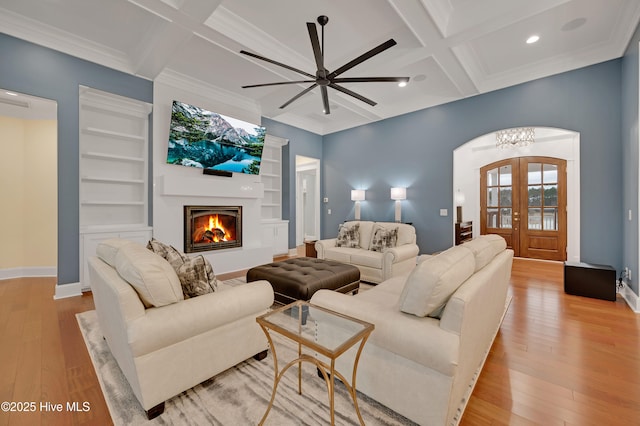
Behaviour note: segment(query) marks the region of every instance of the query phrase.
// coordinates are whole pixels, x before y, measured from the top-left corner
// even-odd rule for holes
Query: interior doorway
[[[480,190],[480,169],[484,166],[498,161],[521,157],[550,157],[565,160],[567,181],[566,185],[567,243],[566,251],[568,261],[581,262],[580,247],[581,207],[580,172],[580,133],[572,130],[547,127],[535,127],[535,141],[531,145],[523,147],[511,147],[507,149],[500,149],[496,147],[496,136],[494,131],[477,137],[460,146],[454,150],[453,173],[453,186],[451,190],[451,202],[453,206],[458,206],[456,194],[460,191],[464,196],[464,201],[461,209],[463,214],[462,220],[473,222],[473,237],[479,236],[481,231]],[[455,209],[451,219],[451,240],[453,246],[455,237],[454,224],[457,216]]]
[[[304,156],[296,155],[296,245],[299,246],[305,241],[317,240],[320,234],[320,160],[318,159]]]
[[[481,234],[497,234],[503,236],[507,242],[508,247],[514,250],[514,256],[521,257],[563,261],[567,259],[566,250],[567,241],[566,160],[547,157],[518,157],[495,162],[480,168],[480,218]]]
[[[0,279],[28,277],[57,277],[58,232],[57,169],[57,102],[15,92],[5,89],[0,89],[0,146],[3,154],[0,158],[0,199],[2,199],[0,230],[2,241],[0,248]]]

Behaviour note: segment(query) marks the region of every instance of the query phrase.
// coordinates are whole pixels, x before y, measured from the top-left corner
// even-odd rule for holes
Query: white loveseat
[[[337,238],[318,240],[315,245],[318,258],[333,260],[343,263],[350,264],[359,268],[361,275],[361,281],[379,283],[389,278],[410,272],[415,266],[419,249],[416,243],[416,233],[413,225],[390,222],[353,221],[343,223],[342,227],[351,228],[357,225],[357,240],[356,247],[337,246]],[[372,242],[378,229],[389,231],[397,229],[397,239],[394,246],[377,251],[372,250]]]
[[[261,359],[268,347],[266,337],[254,319],[267,311],[274,301],[273,289],[267,281],[258,281],[235,287],[219,283],[215,292],[184,299],[180,282],[175,272],[166,260],[138,244],[115,239],[98,245],[98,256],[88,259],[94,301],[101,330],[113,355],[141,405],[151,419],[164,411],[164,401],[253,356]]]
[[[454,425],[459,422],[478,375],[494,339],[507,307],[507,291],[513,256],[501,237],[490,234],[452,248],[422,262],[409,274],[392,278],[370,289],[353,296],[322,290],[312,296],[311,303],[373,323],[375,328],[364,348],[358,365],[356,387],[360,391],[417,423],[431,426]],[[337,359],[337,369],[346,377],[351,377],[354,354],[352,350]],[[327,333],[322,327],[316,333]]]

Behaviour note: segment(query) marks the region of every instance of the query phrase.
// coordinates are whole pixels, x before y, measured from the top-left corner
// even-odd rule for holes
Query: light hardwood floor
[[[510,289],[513,300],[461,422],[465,426],[491,425],[640,425],[640,315],[634,314],[622,300],[611,302],[566,295],[563,291],[561,263],[544,262],[515,259]],[[37,403],[36,413],[0,412],[0,425],[106,425],[112,422],[75,318],[76,313],[94,309],[91,294],[53,301],[54,280],[41,278],[0,281],[0,401]],[[66,412],[66,402],[90,403],[88,412]],[[40,405],[48,402],[63,405],[63,412],[42,411]],[[228,274],[220,277],[226,280],[239,274]]]

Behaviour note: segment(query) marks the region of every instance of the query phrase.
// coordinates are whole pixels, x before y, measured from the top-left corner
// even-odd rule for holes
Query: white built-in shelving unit
[[[152,108],[150,104],[80,85],[79,104],[79,139],[80,241],[80,278],[83,289],[90,288],[86,259],[94,254],[98,242],[107,238],[120,237],[146,243],[151,237],[151,229],[148,225],[148,193],[149,115]]]
[[[263,244],[273,246],[273,255],[288,253],[288,220],[282,220],[282,147],[288,143],[287,139],[272,136],[267,134],[265,140],[260,169],[260,174],[264,189],[264,197],[262,201],[261,212],[263,228]]]

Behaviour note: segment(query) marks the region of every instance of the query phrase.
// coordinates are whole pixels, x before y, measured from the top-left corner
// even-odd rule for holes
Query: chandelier
[[[524,128],[514,128],[503,130],[496,132],[496,146],[502,149],[507,148],[527,146],[534,142],[535,136],[534,128],[530,127]]]

